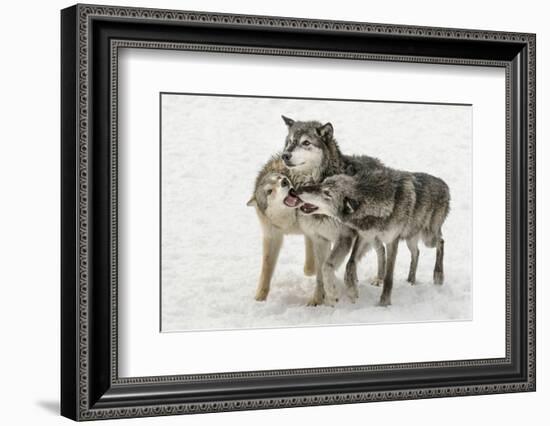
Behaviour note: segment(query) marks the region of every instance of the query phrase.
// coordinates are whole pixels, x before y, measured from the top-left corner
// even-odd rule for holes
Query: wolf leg
[[[393,277],[396,257],[399,241],[398,237],[391,242],[387,246],[387,258],[386,271],[384,279],[384,284],[382,293],[379,304],[381,306],[386,306],[391,305],[391,295],[393,284]]]
[[[411,259],[408,277],[407,280],[411,285],[414,285],[416,281],[416,272],[418,263],[419,255],[418,241],[418,237],[413,237],[406,240],[406,242],[411,254]]]
[[[283,240],[283,234],[276,231],[268,231],[264,234],[263,241],[263,247],[262,268],[258,285],[255,297],[255,300],[260,301],[265,301],[268,295],[270,287],[270,284],[275,267]]]
[[[435,284],[441,285],[444,281],[443,261],[444,253],[444,242],[443,238],[440,238],[437,244],[436,249],[436,261],[434,269],[434,274],[433,279]]]
[[[347,295],[353,303],[358,297],[358,289],[357,266],[358,263],[364,250],[363,249],[366,244],[366,242],[360,235],[355,239],[350,256],[346,265],[344,279]]]
[[[315,258],[316,272],[316,285],[313,296],[308,302],[308,306],[317,306],[323,304],[325,296],[322,270],[322,266],[327,258],[329,253],[330,247],[330,242],[321,238],[317,237],[312,240],[313,244],[313,249]]]
[[[358,289],[357,266],[362,257],[371,249],[372,245],[370,241],[359,235],[357,238],[352,250],[350,257],[346,266],[345,281],[347,293],[352,302],[358,298]],[[385,253],[384,255],[384,264],[385,262]]]
[[[304,236],[305,244],[305,253],[304,274],[307,276],[311,276],[315,274],[315,259],[313,251],[313,243],[310,237]]]
[[[449,200],[448,187],[445,188],[446,201],[441,204],[434,214],[430,225],[430,229],[433,236],[431,243],[432,243],[432,247],[436,246],[436,260],[433,277],[434,283],[439,285],[443,284],[444,278],[443,257],[444,259],[444,241],[442,237],[442,226],[449,210]]]
[[[386,251],[384,246],[382,242],[376,238],[374,242],[374,246],[377,254],[377,275],[375,279],[371,283],[372,285],[377,286],[382,286],[383,282],[386,271]]]
[[[342,263],[349,252],[355,239],[355,233],[343,231],[338,237],[331,252],[322,267],[322,273],[325,292],[325,303],[329,305],[334,305],[338,300],[336,285],[336,279],[335,272]]]

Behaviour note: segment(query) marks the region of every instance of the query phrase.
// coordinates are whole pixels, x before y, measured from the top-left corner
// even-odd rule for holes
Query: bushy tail
[[[424,231],[422,237],[425,244],[429,247],[435,247],[442,238],[442,226],[448,215],[450,210],[450,198],[448,186],[442,181],[441,182],[443,185],[437,205],[434,210],[428,225]]]

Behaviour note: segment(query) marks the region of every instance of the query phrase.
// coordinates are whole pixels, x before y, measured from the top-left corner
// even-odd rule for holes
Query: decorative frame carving
[[[62,12],[62,63],[65,77],[62,90],[63,127],[62,132],[62,191],[63,215],[73,218],[70,223],[63,222],[62,241],[62,414],[77,420],[165,415],[205,412],[270,408],[527,391],[535,391],[535,35],[518,33],[255,16],[103,6],[77,5]],[[210,51],[246,54],[314,56],[329,58],[504,67],[506,71],[506,356],[502,359],[465,360],[461,361],[229,373],[201,375],[119,378],[117,365],[117,228],[117,120],[118,51],[121,47]],[[328,35],[371,36],[381,40],[399,40],[404,43],[436,42],[480,47],[473,57],[404,54],[289,47],[266,47],[189,42],[167,39],[156,41],[140,39],[110,37],[106,53],[109,64],[101,64],[109,75],[100,78],[92,67],[101,44],[93,44],[94,23],[108,23],[111,29],[129,22],[139,23],[154,32],[163,26],[176,25],[182,27],[268,30],[297,35],[310,32]],[[472,383],[468,385],[439,384],[435,386],[351,391],[274,394],[266,398],[242,398],[232,395],[211,400],[170,400],[162,396],[162,386],[203,383],[216,385],[226,380],[257,380],[281,377],[297,380],[311,374],[329,381],[332,375],[339,375],[420,369],[446,371],[451,368],[489,367],[514,367],[518,372],[515,380]],[[98,93],[109,97],[109,163],[102,171],[108,170],[108,202],[99,202],[95,188],[101,187],[90,159],[95,153],[91,144],[94,137],[92,118]],[[109,285],[108,300],[103,293],[94,300],[109,304],[108,317],[100,318],[104,331],[98,330],[97,321],[101,314],[92,310],[90,290],[96,291],[93,250],[109,252]],[[91,225],[99,210],[107,209],[109,242],[96,237]],[[94,342],[106,340],[110,346],[109,354],[96,352]],[[140,398],[131,393],[139,386],[151,393],[149,398]],[[487,48],[501,47],[501,51],[488,56]],[[513,254],[520,257],[521,264],[512,264]],[[518,297],[522,298],[521,305],[514,307]],[[514,208],[520,208],[520,218]]]

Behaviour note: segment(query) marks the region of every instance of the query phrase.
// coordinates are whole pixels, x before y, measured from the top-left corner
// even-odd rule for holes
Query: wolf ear
[[[352,164],[350,164],[345,167],[345,174],[349,176],[354,176],[357,172],[355,168]]]
[[[250,207],[252,206],[256,206],[257,204],[257,200],[256,202],[255,196],[252,196],[249,201],[248,201],[246,205]]]
[[[291,127],[295,122],[296,121],[292,119],[283,115],[281,116],[285,124],[289,127]]]
[[[344,214],[351,214],[355,212],[359,207],[359,202],[353,199],[347,198],[348,197],[344,198],[344,206],[343,208]]]
[[[320,136],[327,139],[332,139],[334,131],[333,128],[332,124],[329,122],[317,128],[317,131]]]

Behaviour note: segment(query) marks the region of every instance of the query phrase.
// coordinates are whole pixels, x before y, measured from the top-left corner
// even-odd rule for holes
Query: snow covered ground
[[[466,106],[244,98],[162,94],[162,280],[161,285],[162,331],[287,327],[335,324],[386,323],[429,321],[470,320],[472,315],[472,163],[472,107]],[[377,157],[389,166],[406,170],[427,172],[442,178],[448,183],[451,193],[451,210],[443,229],[445,241],[445,285],[435,287],[431,281],[436,252],[421,245],[416,286],[410,286],[406,281],[410,255],[405,244],[399,244],[391,306],[386,308],[376,306],[381,290],[368,284],[376,272],[376,255],[371,251],[359,267],[359,300],[354,305],[344,298],[334,307],[307,307],[306,303],[313,290],[315,279],[303,276],[304,245],[302,236],[290,236],[286,238],[273,279],[267,302],[255,302],[254,297],[261,262],[261,232],[255,212],[245,204],[251,196],[256,173],[269,157],[283,148],[286,129],[280,114],[299,120],[329,121],[334,125],[336,137],[344,154],[366,154]],[[342,280],[343,266],[338,275]]]

